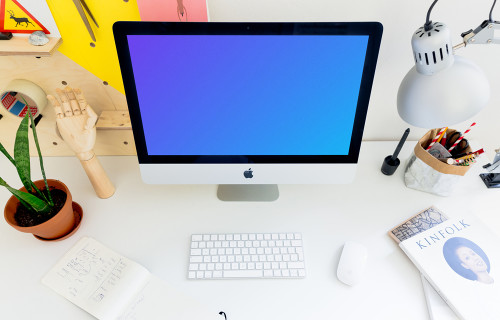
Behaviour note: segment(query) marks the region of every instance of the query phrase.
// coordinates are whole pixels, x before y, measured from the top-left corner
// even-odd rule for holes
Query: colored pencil
[[[445,127],[440,130],[436,136],[429,145],[426,150],[428,150],[440,139],[447,129],[449,127]]]

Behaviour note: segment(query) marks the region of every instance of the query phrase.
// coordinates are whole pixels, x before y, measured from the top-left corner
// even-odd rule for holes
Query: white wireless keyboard
[[[305,278],[305,266],[302,239],[301,233],[244,233],[242,234],[198,234],[192,235],[188,276],[189,279],[223,279],[246,278]]]

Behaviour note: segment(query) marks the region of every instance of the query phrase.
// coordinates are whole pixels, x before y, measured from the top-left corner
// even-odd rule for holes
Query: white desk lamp
[[[434,0],[428,12],[426,23],[413,34],[412,43],[415,65],[407,74],[400,85],[397,98],[398,113],[403,120],[412,125],[424,128],[433,128],[444,127],[464,121],[475,115],[486,106],[490,95],[490,88],[488,80],[482,70],[471,61],[454,54],[454,50],[469,44],[490,43],[500,43],[500,22],[491,20],[491,13],[495,5],[495,0],[490,12],[490,19],[485,21],[477,28],[461,34],[464,42],[454,47],[452,47],[450,32],[446,24],[430,21],[430,13],[438,0]]]

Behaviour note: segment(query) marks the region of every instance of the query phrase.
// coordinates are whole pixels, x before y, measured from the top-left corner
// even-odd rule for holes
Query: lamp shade
[[[490,93],[490,86],[485,74],[476,64],[469,60],[451,53],[451,43],[448,29],[443,23],[435,23],[433,30],[425,31],[421,28],[415,33],[412,39],[412,46],[416,65],[406,74],[399,88],[397,99],[397,106],[400,117],[406,122],[417,127],[428,128],[446,127],[467,120],[483,109],[489,101]]]

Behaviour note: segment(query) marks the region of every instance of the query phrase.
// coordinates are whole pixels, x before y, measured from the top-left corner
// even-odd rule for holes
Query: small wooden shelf
[[[28,37],[19,36],[15,36],[9,40],[0,40],[0,56],[15,56],[13,55],[22,56],[31,56],[42,57],[51,56],[59,46],[62,42],[62,37],[49,37],[49,43],[43,46],[37,46],[31,45],[28,41]]]

